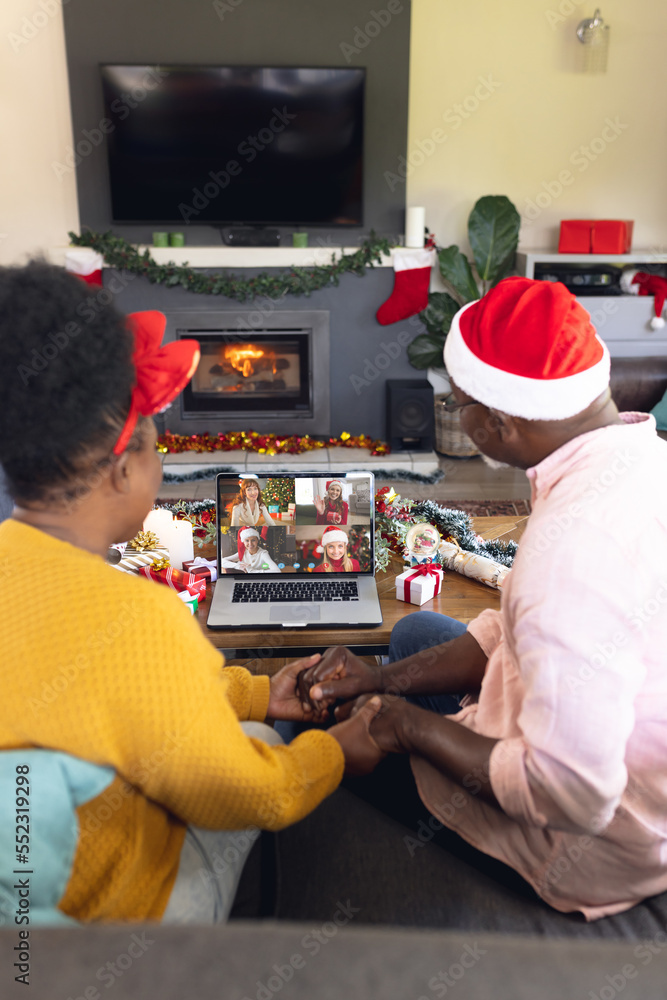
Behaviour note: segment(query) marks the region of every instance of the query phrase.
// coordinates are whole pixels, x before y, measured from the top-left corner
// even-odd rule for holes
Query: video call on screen
[[[370,477],[361,476],[348,479],[324,475],[320,477],[260,477],[256,479],[218,480],[218,502],[222,573],[253,575],[265,573],[356,573],[372,571],[371,511],[373,500]],[[238,538],[245,528],[255,531]]]

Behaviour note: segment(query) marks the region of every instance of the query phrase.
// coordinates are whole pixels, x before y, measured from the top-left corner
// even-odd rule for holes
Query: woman
[[[348,515],[348,505],[342,498],[343,491],[341,482],[333,479],[328,485],[327,491],[324,497],[315,496],[314,502],[317,509],[316,524],[347,525]]]
[[[279,568],[270,556],[267,550],[260,547],[260,536],[255,528],[244,528],[239,533],[239,538],[243,551],[222,559],[221,564],[223,568],[246,573],[265,572],[280,572]]]
[[[247,526],[254,527],[260,524],[272,525],[276,523],[269,513],[262,496],[257,476],[246,476],[240,480],[240,492],[232,502],[231,521],[231,526]]]
[[[354,731],[304,734],[288,746],[270,747],[264,719],[314,718],[297,697],[295,675],[320,657],[292,662],[270,680],[236,667],[229,668],[174,592],[155,582],[116,571],[104,561],[110,545],[133,537],[153,503],[163,476],[152,415],[173,400],[189,380],[200,355],[196,341],[179,341],[160,347],[166,319],[159,312],[138,313],[125,319],[99,301],[90,320],[90,288],[61,269],[36,261],[22,268],[0,268],[0,459],[16,506],[0,530],[0,662],[3,695],[0,710],[0,767],[5,773],[18,750],[39,770],[41,760],[85,766],[106,782],[78,806],[71,829],[77,839],[53,904],[57,911],[79,921],[151,920],[216,922],[227,919],[243,864],[231,865],[224,878],[213,859],[223,856],[233,829],[279,829],[307,814],[339,784]],[[15,553],[39,568],[36,602],[15,602]],[[16,820],[8,800],[0,803],[0,828]],[[241,720],[256,720],[261,729],[254,740],[244,733]],[[0,872],[0,896],[6,889],[6,873]],[[64,796],[57,808],[72,810]],[[366,725],[360,732],[370,748]]]
[[[359,572],[360,566],[357,560],[349,556],[347,551],[348,543],[348,535],[339,528],[326,528],[322,536],[321,543],[324,549],[324,558],[320,566],[316,567],[315,572],[331,572],[335,573],[350,572]]]

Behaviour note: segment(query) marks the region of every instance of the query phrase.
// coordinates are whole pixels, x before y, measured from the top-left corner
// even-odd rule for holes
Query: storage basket
[[[481,454],[472,441],[460,428],[460,411],[447,411],[442,404],[449,394],[435,395],[435,450],[441,454],[454,457],[471,457]]]

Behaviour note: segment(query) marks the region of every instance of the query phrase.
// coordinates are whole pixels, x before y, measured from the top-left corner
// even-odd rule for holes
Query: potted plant
[[[475,203],[468,220],[468,234],[473,260],[469,261],[456,245],[438,250],[439,271],[448,291],[430,293],[427,307],[419,316],[428,331],[416,337],[407,347],[408,359],[414,367],[420,370],[432,369],[446,373],[443,357],[444,345],[454,314],[465,304],[479,298],[513,270],[520,226],[520,215],[507,196],[484,196]],[[436,396],[436,449],[445,454],[462,456],[478,454],[478,450],[459,428],[459,412],[449,413],[442,408],[443,396]]]

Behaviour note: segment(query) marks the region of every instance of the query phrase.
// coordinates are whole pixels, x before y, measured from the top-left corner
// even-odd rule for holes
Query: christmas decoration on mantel
[[[482,540],[474,530],[470,516],[462,510],[444,508],[431,501],[415,501],[401,498],[391,487],[384,487],[375,494],[376,523],[375,550],[376,572],[387,570],[393,554],[403,557],[407,532],[412,525],[425,522],[435,526],[445,541],[454,543],[464,552],[486,557],[507,568],[511,567],[518,547],[515,541]],[[158,506],[171,512],[174,517],[190,520],[199,547],[216,540],[216,505],[213,499],[191,501],[159,502]],[[351,548],[357,558],[368,555],[367,542],[353,526],[350,530]],[[229,531],[228,527],[222,526],[222,532]]]
[[[337,438],[313,438],[309,436],[263,434],[251,430],[227,433],[182,435],[167,431],[158,438],[158,451],[164,454],[172,454],[192,451],[200,453],[221,452],[239,450],[272,456],[280,454],[300,454],[328,447],[359,448],[367,448],[373,456],[389,455],[391,450],[388,444],[363,434],[354,436],[345,431]]]
[[[330,264],[303,268],[293,266],[280,275],[273,276],[265,273],[249,278],[243,278],[220,271],[210,274],[202,270],[170,263],[161,266],[152,258],[148,249],[140,253],[135,246],[109,231],[103,234],[85,230],[82,234],[68,233],[72,244],[90,248],[102,254],[108,266],[144,277],[150,282],[170,287],[181,286],[194,293],[220,295],[241,302],[249,301],[259,296],[278,299],[286,295],[307,296],[322,288],[339,284],[340,276],[346,272],[362,276],[367,268],[382,264],[382,256],[390,253],[391,245],[388,240],[378,237],[372,232],[355,253],[343,255],[336,259],[334,253]]]

